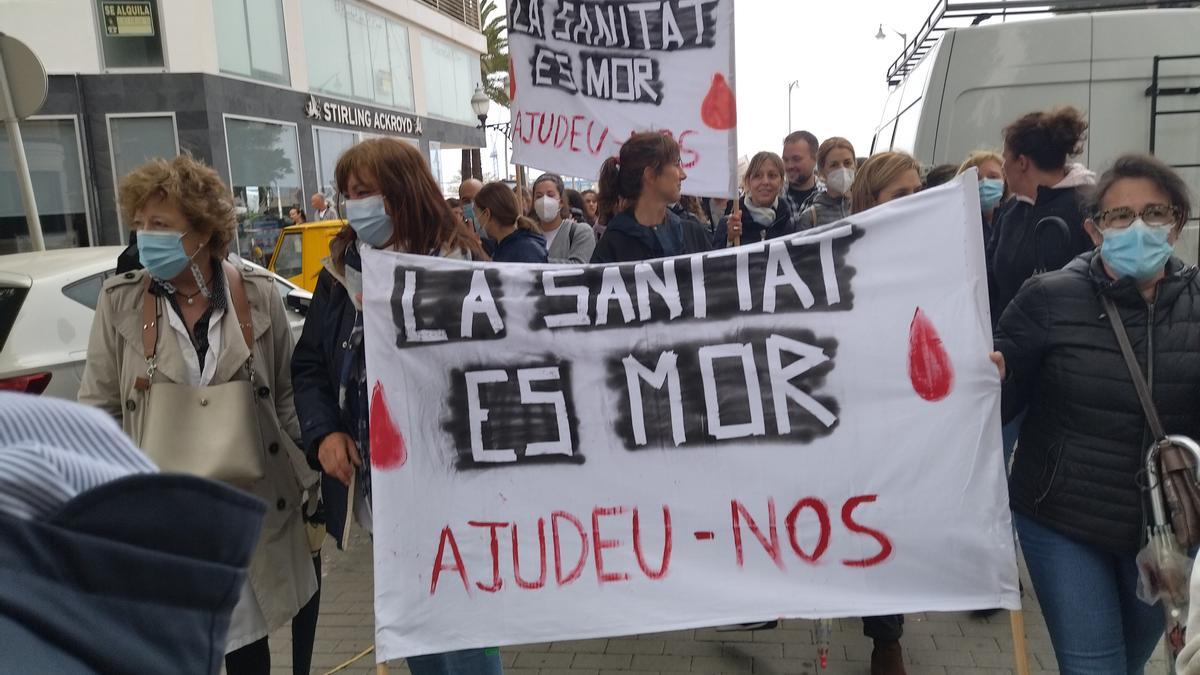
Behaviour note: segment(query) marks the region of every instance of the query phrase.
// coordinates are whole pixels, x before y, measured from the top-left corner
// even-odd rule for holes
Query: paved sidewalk
[[[854,618],[835,621],[829,668],[823,672],[817,668],[811,621],[784,621],[779,629],[753,632],[719,632],[707,629],[628,637],[508,647],[501,650],[506,675],[649,675],[663,673],[777,673],[781,675],[867,674],[872,642],[861,635],[861,622]],[[357,532],[350,551],[342,554],[328,544],[325,551],[322,604],[311,673],[326,673],[347,662],[354,662],[337,672],[352,675],[375,674],[374,653],[356,658],[373,645],[373,590],[369,540]],[[974,675],[1011,673],[1013,656],[1008,614],[1004,612],[982,621],[963,613],[934,613],[907,615],[903,642],[910,675]],[[1025,618],[1032,674],[1057,673],[1046,627],[1026,577]],[[271,636],[273,675],[291,675],[291,632],[285,628]],[[1165,672],[1165,661],[1159,653],[1146,671],[1152,675]],[[408,673],[407,667],[391,666],[390,673]]]

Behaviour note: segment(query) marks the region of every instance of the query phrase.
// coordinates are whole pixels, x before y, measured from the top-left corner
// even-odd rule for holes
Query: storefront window
[[[126,68],[163,68],[164,62],[157,0],[114,1],[110,0],[94,0],[99,20],[100,40],[105,68],[111,69]]]
[[[61,120],[25,120],[21,125],[23,144],[27,157],[44,238],[47,248],[68,248],[88,245],[90,241],[82,162],[74,118]],[[6,130],[0,126],[0,254],[32,250],[16,173]]]
[[[411,110],[413,106],[412,81],[407,27],[377,13],[341,0],[304,0],[302,7],[304,15],[305,43],[308,55],[310,88],[314,91],[349,97],[387,106]]]
[[[302,191],[297,128],[293,125],[227,117],[225,123],[231,182],[238,225],[238,251],[243,257],[265,265],[281,229],[288,224],[287,213],[293,207],[303,209],[307,207]]]
[[[169,115],[160,116],[112,117],[108,120],[109,133],[114,172],[114,183],[118,185],[121,178],[148,160],[155,158],[172,158],[178,154],[176,131],[173,117]],[[121,223],[124,228],[128,229],[128,223]]]
[[[478,57],[441,41],[422,34],[421,42],[427,105],[429,115],[467,122],[475,119],[469,103],[476,84],[480,77]]]
[[[357,133],[313,127],[314,144],[318,185],[319,190],[332,202],[336,191],[334,172],[337,161],[341,154],[359,140]]]
[[[213,0],[220,71],[270,82],[286,84],[290,82],[287,65],[283,14],[281,0]]]

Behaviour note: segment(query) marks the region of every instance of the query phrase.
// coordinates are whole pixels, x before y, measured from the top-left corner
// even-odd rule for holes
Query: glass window
[[[345,19],[333,0],[305,0],[302,7],[310,86],[312,90],[343,96],[352,96],[349,55]]]
[[[316,163],[317,177],[319,190],[331,200],[336,191],[334,176],[334,170],[338,159],[344,151],[356,143],[358,139],[356,133],[314,127],[314,144],[316,156]]]
[[[478,57],[422,34],[421,39],[428,111],[430,115],[463,121],[471,121],[474,117],[469,103],[479,76]]]
[[[108,0],[94,0],[99,19],[100,36],[104,65],[108,69],[123,68],[162,68],[164,64],[157,0],[116,1]]]
[[[368,9],[340,0],[303,0],[305,42],[308,54],[310,86],[313,90],[411,110],[413,106],[412,80],[407,28]]]
[[[44,237],[47,248],[67,248],[90,245],[84,175],[74,119],[51,120],[28,120],[22,123],[21,131]],[[7,131],[0,126],[0,254],[32,250]]]
[[[220,71],[228,73],[278,83],[288,84],[290,80],[288,73],[285,47],[283,14],[281,0],[213,0],[213,4]]]
[[[287,213],[292,208],[305,208],[300,179],[300,166],[297,131],[294,125],[230,118],[225,119],[227,147],[238,228],[238,254],[265,267],[281,228],[289,224]]]
[[[99,293],[106,276],[105,274],[96,274],[72,283],[62,288],[63,294],[72,300],[93,310],[96,309]]]
[[[172,158],[178,154],[175,125],[172,116],[165,116],[129,117],[113,117],[108,120],[110,139],[110,149],[112,153],[114,169],[114,182],[118,184],[121,178],[151,158]]]
[[[291,232],[284,235],[280,242],[274,264],[274,273],[285,278],[291,278],[301,274],[303,265],[302,246],[302,232]]]

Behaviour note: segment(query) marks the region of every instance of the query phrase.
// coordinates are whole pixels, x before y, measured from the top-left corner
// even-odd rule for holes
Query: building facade
[[[49,94],[40,111],[20,125],[48,248],[124,243],[129,229],[116,206],[119,177],[150,158],[187,152],[216,168],[232,189],[239,220],[239,247],[244,255],[271,245],[293,206],[311,213],[308,196],[318,192],[333,197],[333,168],[341,151],[366,138],[388,135],[416,145],[437,169],[439,150],[483,146],[485,137],[470,107],[487,41],[479,31],[478,0],[8,0],[0,4],[0,27],[32,48],[49,72]],[[0,254],[30,248],[7,136],[0,127]]]

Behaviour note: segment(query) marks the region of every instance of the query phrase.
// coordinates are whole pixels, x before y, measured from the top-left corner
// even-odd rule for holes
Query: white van
[[[1166,9],[1111,11],[1053,16],[1024,21],[943,29],[938,26],[939,11],[960,3],[941,1],[923,30],[888,71],[892,88],[873,141],[872,153],[888,149],[907,150],[925,165],[958,164],[974,149],[1002,147],[1002,128],[1025,113],[1061,105],[1073,105],[1086,112],[1091,126],[1082,156],[1076,160],[1101,173],[1119,155],[1129,152],[1151,152],[1180,171],[1193,193],[1193,217],[1176,249],[1182,258],[1196,263],[1200,240],[1196,202],[1200,200],[1200,9]]]

